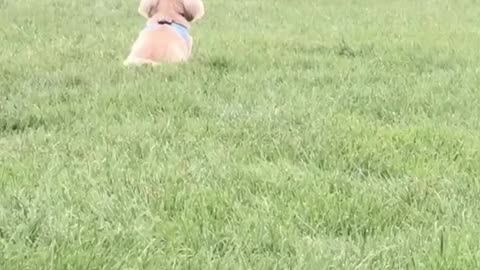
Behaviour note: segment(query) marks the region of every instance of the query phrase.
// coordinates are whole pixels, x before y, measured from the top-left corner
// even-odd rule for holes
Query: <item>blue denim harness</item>
[[[174,22],[166,21],[162,20],[162,21],[155,22],[157,21],[148,21],[146,27],[147,29],[154,30],[163,25],[167,25],[171,27],[174,31],[188,43],[189,41],[189,33],[187,28],[183,25]]]

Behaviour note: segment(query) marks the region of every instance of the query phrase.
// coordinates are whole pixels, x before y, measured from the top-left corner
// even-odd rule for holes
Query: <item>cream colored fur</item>
[[[140,32],[132,47],[129,55],[124,62],[125,65],[142,65],[146,64],[157,65],[161,63],[178,63],[187,61],[191,57],[193,38],[189,36],[187,42],[180,36],[168,25],[163,25],[153,30],[145,29]],[[163,20],[173,21],[190,29],[192,23],[203,17],[205,13],[204,6],[202,0],[141,0],[138,9],[138,13],[147,19],[156,22]]]

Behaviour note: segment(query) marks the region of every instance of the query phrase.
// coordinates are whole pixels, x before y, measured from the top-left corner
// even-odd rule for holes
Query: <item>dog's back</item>
[[[190,57],[192,48],[192,39],[188,33],[190,23],[202,17],[204,13],[204,8],[201,0],[142,0],[138,9],[139,13],[148,18],[147,26],[140,34],[133,46],[130,54],[125,63],[125,65],[156,64],[163,62],[181,62],[185,61]]]

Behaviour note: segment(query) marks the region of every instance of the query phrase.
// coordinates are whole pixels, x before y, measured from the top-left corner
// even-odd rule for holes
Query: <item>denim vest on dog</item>
[[[189,34],[188,29],[184,26],[180,24],[174,22],[164,21],[154,21],[148,20],[147,23],[146,28],[152,30],[154,30],[163,25],[167,25],[171,27],[174,31],[188,43],[189,41]]]

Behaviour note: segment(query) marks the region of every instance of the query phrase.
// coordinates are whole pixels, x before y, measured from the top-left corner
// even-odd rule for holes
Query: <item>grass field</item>
[[[191,62],[185,66],[136,69],[126,69],[121,64],[144,21],[136,12],[138,1],[98,0],[0,0],[0,270],[72,269],[396,269],[480,269],[480,27],[480,4],[473,0],[361,0],[253,0],[237,1],[205,0],[207,15],[191,30],[195,40],[195,55]]]

